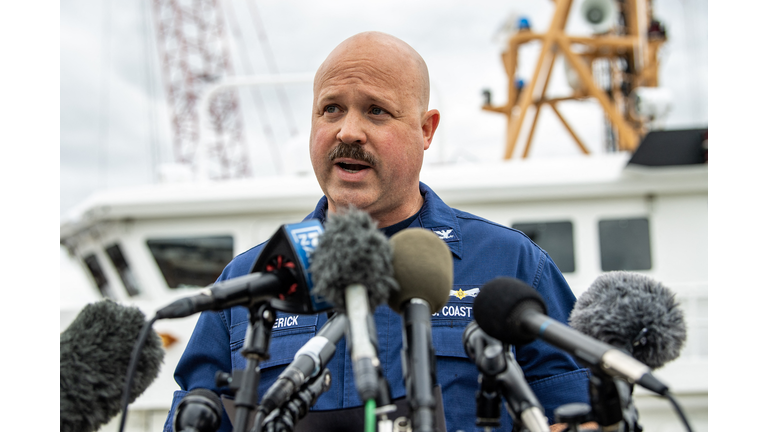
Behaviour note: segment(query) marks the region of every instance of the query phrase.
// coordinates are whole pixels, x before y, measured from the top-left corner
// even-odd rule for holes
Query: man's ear
[[[432,109],[425,113],[423,118],[422,125],[422,130],[424,142],[424,150],[427,150],[430,146],[433,139],[440,120],[440,114],[438,110]]]

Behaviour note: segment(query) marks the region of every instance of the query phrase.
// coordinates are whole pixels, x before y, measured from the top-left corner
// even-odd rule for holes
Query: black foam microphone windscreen
[[[597,278],[593,283],[578,299],[570,315],[569,322],[574,329],[628,352],[637,360],[654,369],[678,357],[685,342],[687,333],[683,312],[672,291],[658,282],[645,275],[623,271],[608,272]]]
[[[60,337],[60,431],[65,432],[87,432],[96,430],[121,411],[123,391],[133,348],[145,324],[145,316],[138,308],[123,306],[108,299],[85,306]],[[164,356],[161,339],[156,333],[152,332],[141,352],[131,390],[129,403],[133,401],[146,390],[158,375]]]
[[[220,426],[224,410],[222,402],[217,394],[208,389],[202,388],[195,388],[190,391],[180,402],[176,409],[173,419],[173,428],[174,432],[215,432]]]
[[[402,306],[410,299],[419,298],[430,303],[431,313],[437,313],[446,303],[450,295],[450,291],[453,285],[453,264],[452,255],[444,241],[431,231],[424,229],[411,228],[403,230],[392,236],[390,242],[393,248],[393,262],[395,278],[400,286],[400,291],[390,293],[388,304],[396,312],[401,313]]]
[[[486,283],[474,301],[473,308],[478,325],[489,335],[501,341],[514,345],[523,345],[533,342],[537,336],[523,329],[520,314],[529,310],[534,310],[543,315],[547,314],[546,305],[538,292],[519,279],[504,277],[498,277]]]
[[[317,248],[313,254],[310,267],[314,285],[313,292],[333,304],[338,310],[346,311],[345,290],[349,285],[360,284],[366,288],[371,311],[388,299],[390,292],[400,289],[393,277],[392,256],[392,249],[387,238],[376,228],[376,224],[367,213],[353,207],[329,215],[324,225],[325,231],[319,238]]]

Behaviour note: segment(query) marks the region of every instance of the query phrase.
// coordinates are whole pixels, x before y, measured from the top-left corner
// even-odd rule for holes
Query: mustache
[[[373,167],[377,164],[377,160],[374,156],[367,152],[359,145],[349,144],[341,142],[329,153],[328,160],[332,162],[338,158],[348,158],[362,161]]]

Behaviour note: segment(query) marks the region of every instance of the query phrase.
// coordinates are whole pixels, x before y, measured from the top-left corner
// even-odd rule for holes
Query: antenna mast
[[[233,70],[225,37],[223,15],[218,0],[152,0],[155,22],[158,51],[162,64],[163,76],[174,136],[174,155],[176,162],[192,167],[200,157],[196,153],[202,149],[211,152],[201,157],[212,162],[208,164],[208,172],[202,176],[217,179],[251,177],[251,170],[243,133],[243,122],[240,110],[240,103],[235,90],[220,92],[211,100],[210,106],[200,108],[209,110],[211,124],[201,125],[197,106],[202,93],[206,88],[227,75],[233,75]],[[201,126],[214,129],[214,143],[201,146]]]
[[[484,110],[505,114],[508,118],[506,147],[504,159],[512,158],[528,109],[535,109],[522,158],[528,157],[540,110],[544,105],[551,108],[584,154],[590,153],[556,107],[560,101],[596,99],[610,124],[609,129],[620,151],[634,151],[654,122],[664,116],[669,107],[668,95],[658,85],[658,50],[666,40],[665,30],[653,16],[650,0],[584,0],[581,13],[596,33],[590,37],[569,36],[564,31],[573,0],[554,0],[555,10],[547,33],[533,33],[525,21],[507,40],[507,48],[501,56],[509,79],[508,102],[502,106],[492,106],[490,91],[486,90]],[[574,82],[572,95],[558,98],[547,98],[546,93],[556,56],[562,54]],[[518,50],[520,46],[538,40],[542,46],[532,78],[524,84],[517,75]]]

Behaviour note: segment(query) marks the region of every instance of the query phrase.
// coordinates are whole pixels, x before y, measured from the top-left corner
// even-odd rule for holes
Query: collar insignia
[[[455,239],[455,237],[453,233],[453,229],[433,229],[433,232],[438,235],[439,238],[443,240],[448,240]]]

